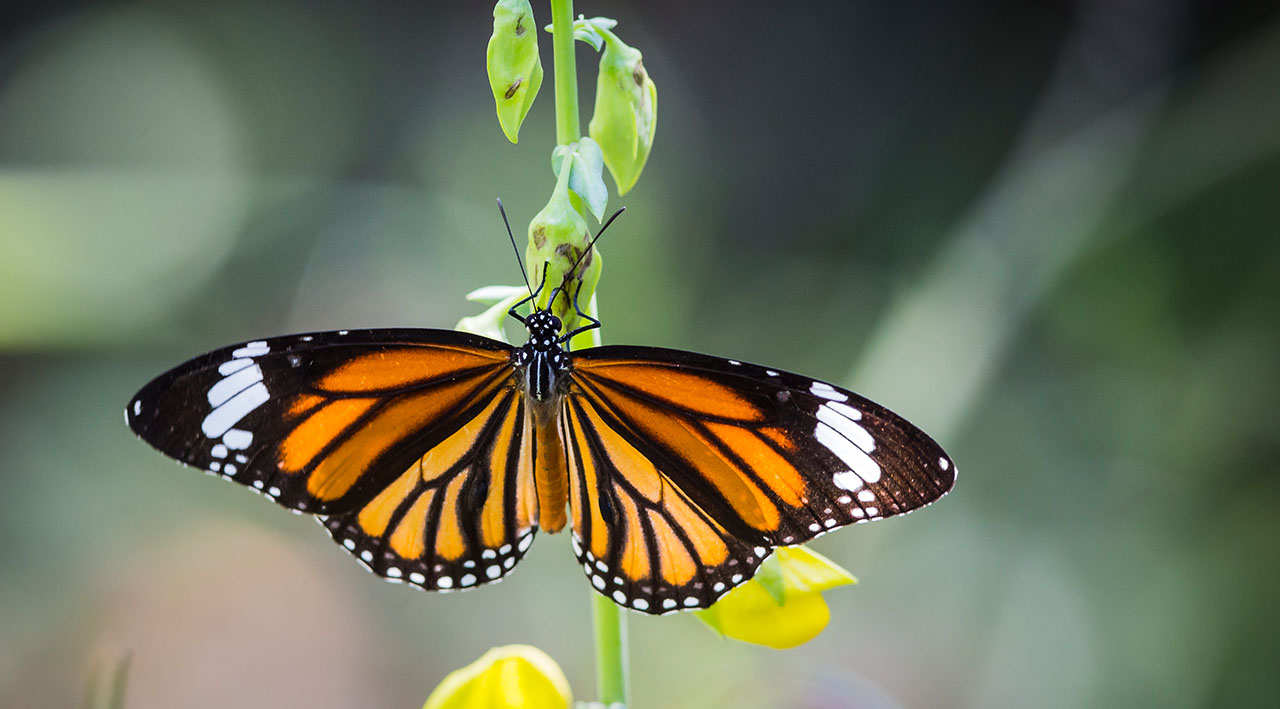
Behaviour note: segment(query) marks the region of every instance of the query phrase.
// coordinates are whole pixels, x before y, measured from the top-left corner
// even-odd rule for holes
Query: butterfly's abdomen
[[[557,423],[560,403],[559,396],[549,401],[532,401],[529,410],[535,437],[535,486],[539,509],[538,522],[539,528],[549,533],[556,533],[563,529],[567,522],[566,506],[568,502],[568,472],[564,454],[564,446]]]

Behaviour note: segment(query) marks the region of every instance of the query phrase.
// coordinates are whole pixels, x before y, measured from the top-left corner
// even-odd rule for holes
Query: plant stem
[[[627,670],[628,666],[626,618],[619,607],[608,598],[592,592],[592,612],[595,636],[597,689],[600,701],[607,705],[618,703],[625,705],[629,702]],[[572,0],[551,0],[557,140],[559,145],[567,145],[577,141],[582,136],[579,115]],[[583,334],[588,337],[592,346],[600,345],[599,329]],[[597,316],[596,299],[594,295],[585,310],[593,317]]]
[[[555,90],[557,139],[558,145],[568,145],[578,140],[581,135],[579,115],[575,52],[576,48],[573,33],[573,0],[551,0],[551,7],[553,31],[553,66]]]
[[[622,609],[605,596],[591,592],[595,633],[597,689],[600,701],[607,706],[617,702],[627,706],[629,700],[627,670],[628,664],[627,629]]]

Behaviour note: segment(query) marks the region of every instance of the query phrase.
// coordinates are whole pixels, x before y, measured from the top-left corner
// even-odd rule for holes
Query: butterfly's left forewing
[[[142,388],[125,411],[129,426],[146,441],[173,458],[257,490],[292,510],[319,515],[335,540],[377,574],[434,589],[460,588],[496,580],[507,573],[531,542],[537,502],[531,502],[532,470],[523,402],[516,384],[510,346],[464,333],[430,330],[366,330],[307,334],[256,341],[217,350],[175,368]]]
[[[583,492],[575,496],[575,540],[583,567],[601,591],[629,599],[632,606],[653,613],[711,605],[723,592],[747,579],[772,547],[801,544],[834,528],[911,511],[938,499],[952,487],[956,471],[950,459],[929,436],[889,410],[845,390],[794,374],[687,352],[639,347],[603,347],[576,352],[563,428],[578,450],[570,449],[571,475]],[[691,520],[670,544],[657,541],[665,524],[679,518]],[[691,555],[697,572],[687,578],[663,574]]]

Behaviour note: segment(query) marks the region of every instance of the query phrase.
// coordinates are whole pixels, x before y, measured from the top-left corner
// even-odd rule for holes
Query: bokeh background
[[[575,11],[617,17],[621,36],[642,50],[660,95],[657,146],[622,218],[605,238],[601,305],[606,341],[679,347],[770,364],[851,386],[913,419],[947,446],[962,471],[956,492],[929,510],[824,537],[814,546],[861,577],[861,585],[829,593],[833,622],[813,643],[782,653],[717,638],[690,617],[631,617],[634,698],[636,707],[1272,707],[1280,693],[1280,425],[1280,16],[1264,4],[1099,0],[1054,4],[967,2],[618,3],[580,1]],[[172,2],[6,3],[0,11],[0,707],[71,707],[131,652],[127,707],[418,706],[443,675],[499,643],[535,643],[561,662],[579,698],[594,696],[588,590],[564,537],[542,537],[511,580],[466,594],[429,595],[374,580],[311,522],[162,458],[127,432],[121,410],[135,390],[158,372],[214,346],[292,331],[384,326],[446,327],[479,310],[462,296],[478,286],[519,282],[493,198],[503,197],[519,231],[550,194],[553,132],[550,76],[516,147],[498,130],[484,70],[489,4],[177,0]],[[594,91],[594,54],[579,44],[584,127]]]

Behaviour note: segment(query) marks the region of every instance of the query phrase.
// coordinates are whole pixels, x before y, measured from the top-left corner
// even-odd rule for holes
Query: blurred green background
[[[1260,4],[1129,0],[1064,3],[686,3],[579,2],[576,11],[619,18],[619,35],[642,50],[659,92],[659,133],[646,171],[602,246],[605,341],[672,346],[769,364],[848,385],[902,413],[941,440],[962,470],[956,492],[926,512],[828,535],[813,546],[857,574],[862,585],[829,593],[833,623],[815,642],[784,653],[718,639],[690,617],[631,617],[634,696],[636,707],[1272,707],[1280,693],[1280,477],[1280,229],[1280,16]],[[443,675],[499,643],[535,643],[561,662],[579,698],[594,696],[588,590],[564,537],[543,537],[510,581],[464,594],[432,595],[375,581],[309,521],[164,459],[128,433],[121,410],[137,387],[177,362],[222,344],[301,330],[388,326],[448,327],[477,309],[461,297],[474,287],[520,280],[493,201],[502,196],[519,232],[550,194],[553,129],[549,81],[514,147],[500,133],[484,73],[489,3],[178,2],[5,3],[0,22],[0,707],[78,706],[88,677],[132,651],[128,707],[418,706]],[[579,44],[584,127],[594,91],[594,54]]]

